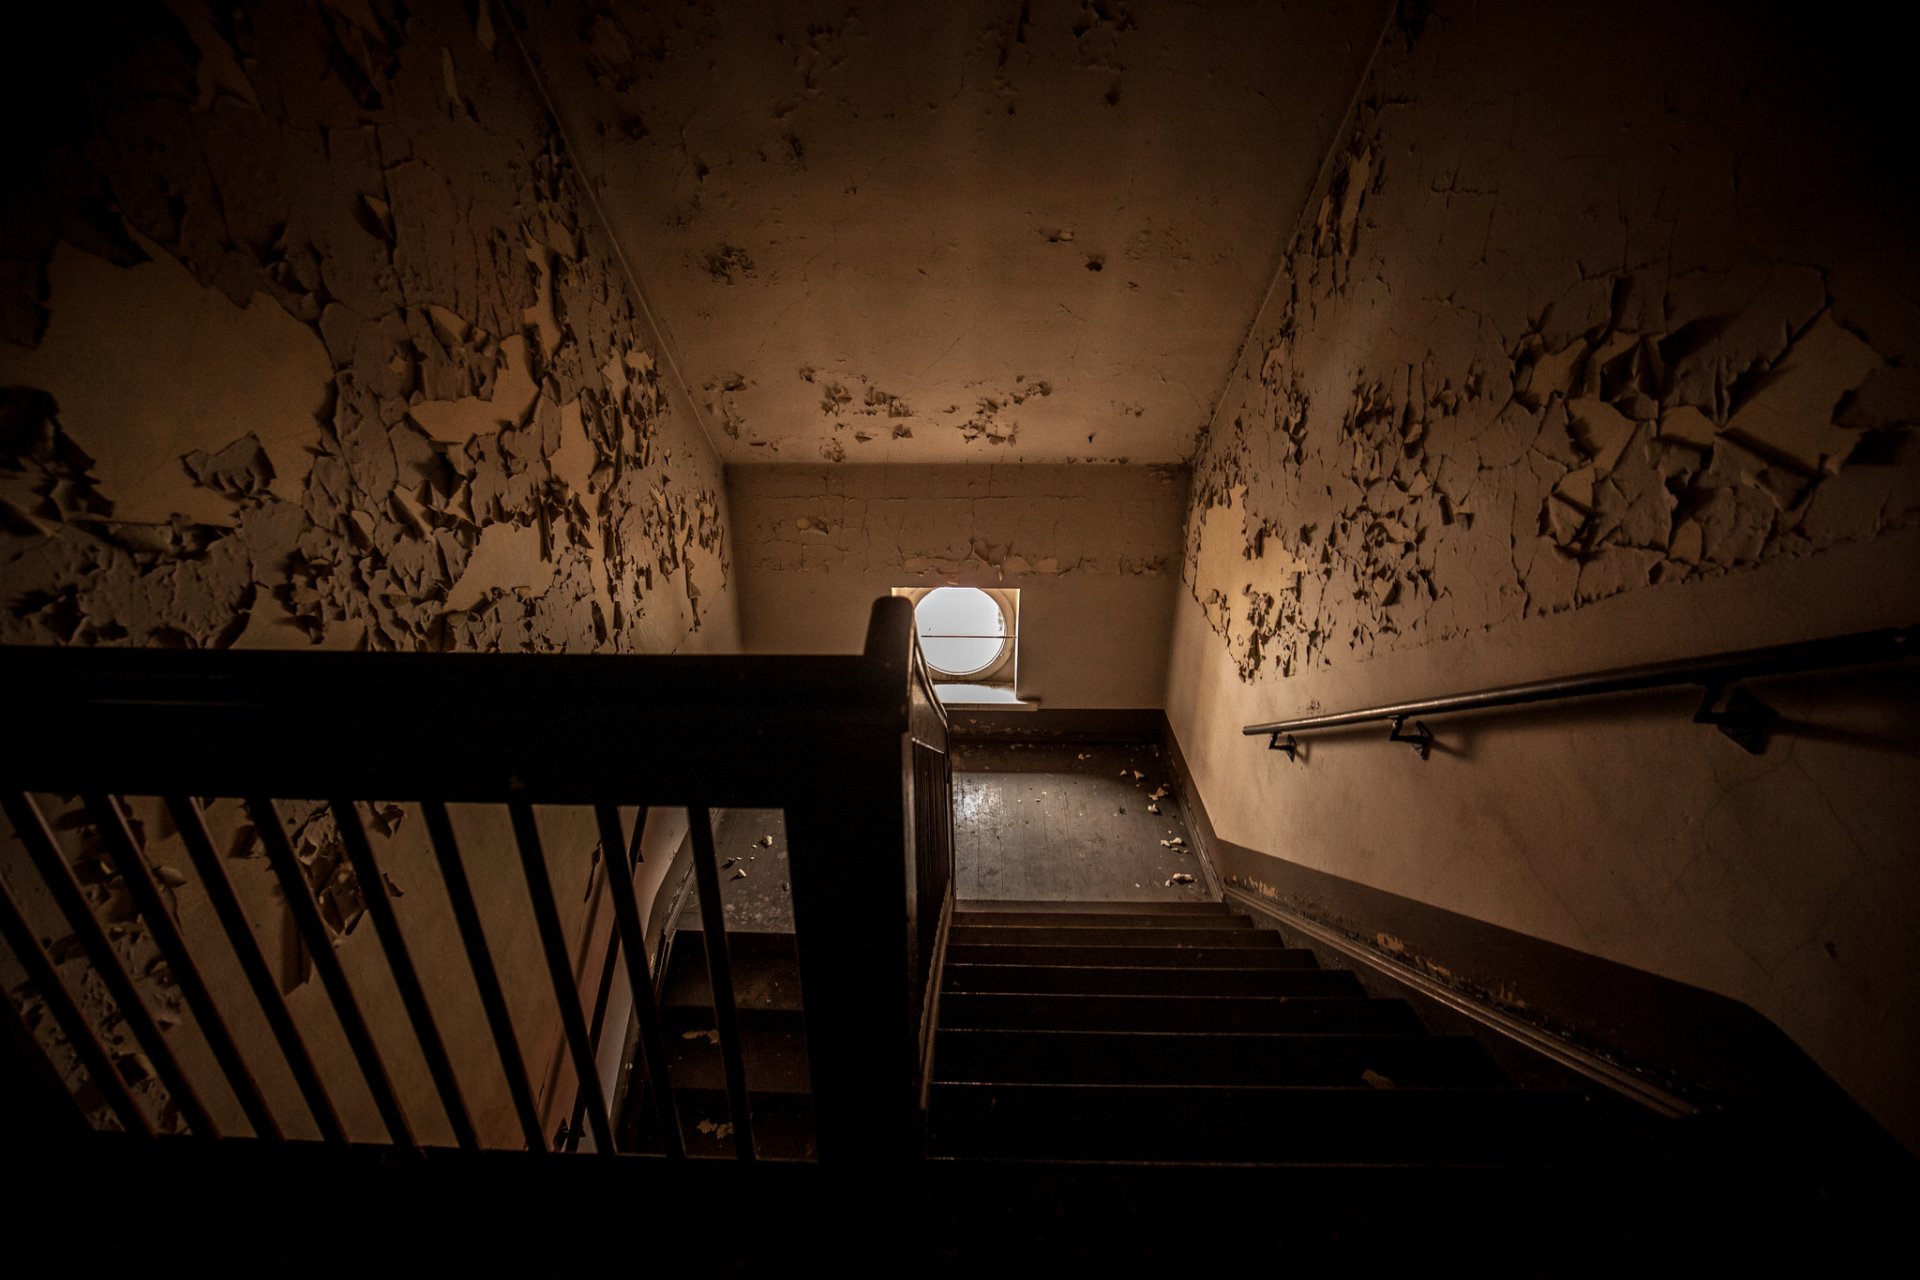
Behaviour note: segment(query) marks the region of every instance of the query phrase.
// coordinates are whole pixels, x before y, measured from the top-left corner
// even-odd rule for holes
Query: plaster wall
[[[738,637],[720,464],[583,191],[518,52],[494,25],[491,5],[350,3],[223,6],[180,0],[52,21],[7,59],[7,118],[38,123],[8,138],[15,181],[0,232],[0,643],[24,644],[604,652],[732,650]],[[362,809],[483,1138],[518,1146],[518,1133],[417,812],[371,803]],[[310,882],[422,1139],[450,1141],[329,815],[313,803],[282,807]],[[502,815],[471,811],[456,817],[531,1076],[564,1106],[557,1017]],[[380,1138],[379,1123],[242,813],[221,801],[209,813],[219,847],[354,1138]],[[48,801],[63,848],[224,1129],[246,1127],[96,839],[68,809]],[[163,813],[142,801],[133,812],[151,862],[163,865],[182,920],[290,1133],[313,1131]],[[162,1126],[177,1115],[76,953],[9,831],[4,874],[60,957]],[[590,813],[542,813],[550,875],[580,953],[605,868]],[[432,708],[398,706],[366,734],[406,734],[433,751]],[[9,957],[6,987],[46,1035],[55,1034]]]
[[[1177,584],[1181,519],[1188,478],[1184,468],[1075,465],[969,466],[817,465],[729,466],[727,476],[734,531],[744,644],[753,652],[824,653],[856,651],[862,642],[872,601],[895,587],[930,584],[1020,588],[1019,692],[1049,708],[1159,707],[1163,697],[1169,629]]]
[[[1167,697],[1172,726],[1225,840],[1718,992],[1770,1017],[1904,1142],[1920,1146],[1920,952],[1914,943],[1920,872],[1911,855],[1920,766],[1900,727],[1915,705],[1912,677],[1800,680],[1763,691],[1787,717],[1767,754],[1755,758],[1689,721],[1693,697],[1637,699],[1557,713],[1443,724],[1430,762],[1368,734],[1313,739],[1299,765],[1240,735],[1244,723],[1612,666],[1913,622],[1920,617],[1920,462],[1910,436],[1920,405],[1913,202],[1885,167],[1893,142],[1873,60],[1842,16],[1813,27],[1743,7],[1614,5],[1575,10],[1468,3],[1401,8],[1196,457]],[[1526,974],[1475,976],[1525,1003]]]
[[[1283,247],[1267,211],[1302,201],[1391,4],[1194,4],[1168,0],[953,0],[937,5],[851,3],[847,0],[734,0],[722,5],[636,4],[597,0],[526,0],[528,37],[566,128],[672,333],[728,464],[1179,463],[1206,418]]]

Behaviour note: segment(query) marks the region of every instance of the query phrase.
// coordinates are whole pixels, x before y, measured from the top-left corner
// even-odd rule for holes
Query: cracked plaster
[[[1197,8],[1145,0],[973,0],[932,10],[818,0],[667,9],[595,0],[542,3],[529,33],[568,130],[600,182],[602,202],[673,333],[691,383],[705,388],[715,441],[727,463],[1183,462],[1274,268],[1272,210],[1301,200],[1383,15],[1379,5]]]
[[[871,601],[898,586],[959,585],[1022,588],[1018,657],[1021,694],[1058,707],[1158,705],[1163,695],[1169,630],[1177,580],[1180,520],[1189,485],[1185,468],[1125,466],[835,466],[815,463],[728,467],[730,507],[739,576],[743,633],[748,649],[765,652],[844,652],[859,646]]]
[[[357,3],[223,8],[183,1],[130,7],[108,31],[49,28],[33,76],[10,81],[46,125],[28,144],[0,247],[0,643],[631,652],[731,646],[736,625],[720,468],[687,400],[656,368],[657,337],[642,317],[518,58],[499,46],[487,5]],[[370,1139],[379,1125],[327,1018],[290,925],[235,805],[216,803],[208,819],[308,1033],[351,1131]],[[68,855],[224,1129],[245,1131],[204,1043],[89,828],[59,804],[50,813]],[[380,954],[354,932],[364,901],[323,808],[285,805],[293,841],[380,1039],[407,1044],[404,1015],[379,979]],[[416,946],[456,945],[419,832],[396,805],[365,810]],[[536,1077],[559,1043],[523,922],[501,922],[499,940]],[[596,884],[597,834],[590,816],[561,810],[543,817],[559,895],[577,903]],[[483,1019],[469,992],[436,990],[456,1060],[491,1061]],[[388,1057],[415,1122],[432,1141],[447,1140],[417,1053]],[[498,814],[475,818],[463,843],[477,879],[510,868],[510,843]],[[163,1128],[179,1118],[121,1023],[107,1037]],[[136,799],[133,824],[156,864],[187,868],[164,811]],[[164,876],[203,955],[216,927],[190,873]],[[499,1080],[466,1082],[482,1132],[515,1132]],[[283,1117],[305,1116],[291,1081],[267,1052],[262,1081]],[[8,879],[36,913],[48,907],[9,832]],[[250,1017],[239,975],[214,972],[230,1017]],[[79,963],[66,970],[98,1017],[111,1003]],[[20,989],[30,1018],[56,1039],[35,996]],[[75,950],[43,913],[63,962]]]
[[[1913,933],[1912,756],[1897,725],[1912,713],[1911,680],[1768,686],[1784,722],[1766,756],[1749,757],[1690,722],[1691,696],[1444,723],[1428,763],[1362,735],[1314,737],[1293,765],[1240,735],[1242,724],[1660,659],[1912,623],[1920,606],[1920,450],[1913,201],[1890,166],[1892,79],[1837,69],[1846,24],[1815,30],[1734,6],[1613,6],[1541,16],[1520,4],[1406,6],[1382,47],[1196,457],[1168,691],[1169,718],[1226,840],[1733,997],[1772,1019],[1908,1146],[1920,1145],[1911,1081],[1920,1053]],[[1527,974],[1482,975],[1525,999]]]
[[[1387,48],[1288,253],[1275,289],[1197,453],[1185,579],[1248,680],[1442,640],[1652,585],[1722,574],[1907,528],[1920,519],[1920,452],[1911,445],[1920,387],[1905,373],[1920,337],[1912,304],[1866,255],[1873,246],[1910,261],[1879,226],[1855,242],[1849,211],[1817,196],[1840,187],[1844,155],[1797,173],[1771,169],[1735,195],[1718,193],[1748,151],[1791,133],[1786,107],[1734,107],[1742,87],[1727,79],[1690,88],[1702,100],[1685,112],[1658,94],[1564,108],[1562,86],[1538,71],[1491,90],[1458,67],[1429,66],[1397,45]],[[1613,208],[1596,209],[1586,178],[1604,168]],[[1703,149],[1695,111],[1709,113],[1727,136]],[[1515,164],[1512,155],[1561,157],[1558,163]]]

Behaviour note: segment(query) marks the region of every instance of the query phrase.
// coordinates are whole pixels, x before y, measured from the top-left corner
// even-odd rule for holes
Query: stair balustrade
[[[786,814],[793,910],[820,1163],[868,1168],[908,1162],[918,1153],[920,1072],[933,944],[953,895],[947,723],[921,660],[907,601],[875,602],[862,654],[846,656],[637,656],[8,649],[13,727],[0,768],[0,801],[15,831],[0,884],[0,934],[25,977],[20,1004],[0,999],[6,1110],[16,1129],[60,1141],[240,1138],[266,1144],[516,1147],[558,1155],[579,1144],[601,1158],[620,1151],[601,1067],[612,963],[625,975],[638,1027],[636,1063],[662,1159],[687,1155],[634,875],[649,811],[686,808],[736,1157],[755,1158],[710,813],[723,808],[781,809]],[[582,910],[558,894],[603,879],[614,927],[591,1020],[583,1002]],[[555,1018],[587,1139],[545,1133],[554,1090],[528,1070]],[[417,807],[440,885],[406,905],[388,853],[405,805]],[[279,957],[262,946],[258,875],[251,907],[236,890],[236,858],[263,857],[286,912]],[[494,818],[481,841],[454,819],[475,807]],[[532,971],[546,983],[545,1019],[528,1017]],[[379,949],[339,941],[364,919]],[[136,974],[127,960],[150,939],[159,954]],[[421,931],[439,901],[454,928]],[[555,838],[553,807],[571,814],[570,839]]]

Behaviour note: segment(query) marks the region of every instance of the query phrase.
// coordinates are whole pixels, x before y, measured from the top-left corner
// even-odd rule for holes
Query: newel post
[[[907,725],[913,620],[907,600],[885,597],[874,604],[865,651],[873,675],[859,706],[834,719],[813,742],[805,771],[811,779],[787,810],[790,867],[803,1004],[806,1012],[819,1161],[825,1167],[878,1169],[906,1164],[916,1157],[917,1061],[909,945],[911,826]]]

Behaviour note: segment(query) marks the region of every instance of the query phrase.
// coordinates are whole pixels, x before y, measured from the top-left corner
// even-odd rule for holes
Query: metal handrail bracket
[[[1267,736],[1269,749],[1284,752],[1292,761],[1300,758],[1296,735],[1378,723],[1390,724],[1389,741],[1411,743],[1423,760],[1429,757],[1434,737],[1423,718],[1675,687],[1700,687],[1705,694],[1693,722],[1715,727],[1751,754],[1762,754],[1776,716],[1769,706],[1741,685],[1742,681],[1797,672],[1892,663],[1914,656],[1920,625],[1856,633],[1810,641],[1551,678],[1467,692],[1248,725],[1241,730],[1245,736]]]

